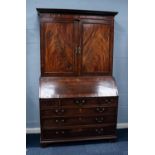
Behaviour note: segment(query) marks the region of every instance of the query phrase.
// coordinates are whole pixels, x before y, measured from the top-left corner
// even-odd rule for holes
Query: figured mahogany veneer
[[[111,40],[112,36],[111,31],[112,25],[103,21],[89,20],[82,20],[81,22],[82,30],[81,35],[82,33],[82,39],[81,44],[83,48],[82,50],[81,71],[82,73],[80,74],[102,74],[106,73],[108,74],[110,73],[112,68],[111,59],[111,54],[110,56],[111,50]]]
[[[109,139],[116,139],[117,110],[118,108],[118,93],[116,83],[112,76],[113,56],[113,50],[114,16],[118,13],[114,12],[79,10],[57,9],[45,9],[39,8],[37,9],[40,19],[40,41],[41,63],[41,72],[39,92],[40,110],[41,140],[41,144],[48,144],[58,142],[64,142],[86,140]]]
[[[116,132],[117,112],[118,94],[116,86],[114,79],[110,76],[103,76],[105,77],[99,76],[88,77],[82,76],[84,77],[41,77],[40,82],[40,104],[41,126],[41,143],[45,144],[50,140],[54,142],[60,142],[63,138],[67,138],[69,140],[76,140],[81,137],[83,141],[85,136],[86,140],[88,136],[96,136],[94,137],[101,136],[104,140],[104,135],[116,138]],[[99,125],[99,129],[95,127]],[[103,126],[108,126],[106,128]],[[84,126],[87,125],[87,128]]]
[[[40,82],[40,98],[46,98],[44,99],[51,98],[61,98],[80,97],[106,97],[111,96],[109,97],[115,96],[119,95],[118,94],[117,88],[114,80],[113,77],[109,76],[99,76],[87,77],[83,76],[85,77],[41,77]]]
[[[75,54],[71,51],[74,51],[74,27],[74,23],[66,22],[49,22],[48,24],[48,22],[44,24],[45,30],[45,66],[44,70],[46,73],[50,73],[51,71],[56,73],[63,72],[70,73],[74,72],[75,68],[74,69],[75,65]]]
[[[73,117],[75,116],[69,117],[70,116],[66,117],[67,116],[63,117],[64,116],[58,117],[60,116],[54,117],[41,117],[43,118],[43,122],[42,127],[44,129],[50,128],[50,129],[54,126],[60,128],[58,127],[66,126],[70,126],[80,124],[78,125],[93,124],[98,124],[107,123],[111,123],[115,122],[115,115],[112,115],[108,114],[110,115],[106,115],[102,116],[104,115],[99,116],[101,115],[85,116],[77,116]]]
[[[74,116],[74,115],[78,116],[89,115],[89,116],[94,115],[94,116],[98,114],[102,114],[103,116],[103,114],[116,113],[116,108],[114,107],[102,107],[98,106],[97,108],[97,106],[94,108],[85,108],[81,107],[73,108],[65,108],[59,107],[43,111],[41,111],[41,114],[43,118],[50,118],[52,115],[52,117],[61,116]]]
[[[108,12],[97,12],[93,15],[90,15],[90,12],[86,13],[86,11],[77,12],[75,15],[73,10],[62,10],[56,14],[56,10],[50,10],[48,13],[47,10],[42,9],[38,9],[40,17],[41,35],[41,76],[58,76],[93,75],[112,75],[112,73],[113,37],[114,15],[118,13]],[[107,16],[101,16],[105,14]],[[96,15],[99,14],[99,16]]]
[[[105,125],[96,125],[92,126],[92,124],[90,127],[90,125],[78,127],[79,128],[73,127],[69,127],[60,129],[59,127],[59,129],[55,129],[51,130],[51,129],[44,130],[44,134],[43,132],[42,137],[45,140],[43,141],[48,140],[52,140],[50,139],[57,141],[58,139],[58,141],[63,138],[71,139],[75,138],[91,136],[101,137],[105,135],[113,135],[117,134],[114,132],[116,132],[114,128],[115,128],[115,125],[113,124],[109,124]]]

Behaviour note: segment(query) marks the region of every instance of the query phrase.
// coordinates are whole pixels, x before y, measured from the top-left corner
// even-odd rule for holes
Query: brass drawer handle
[[[103,107],[98,107],[97,106],[96,111],[101,113],[105,111],[105,108]]]
[[[105,103],[111,103],[111,100],[109,99],[105,99]]]
[[[101,129],[95,129],[95,131],[99,134],[103,133],[104,129],[103,131],[103,128],[99,128]]]
[[[78,100],[76,100],[75,103],[78,104],[81,102]]]
[[[55,122],[58,123],[60,121],[56,119]]]
[[[58,113],[64,113],[65,110],[63,109],[56,109],[55,112]]]
[[[55,133],[56,135],[60,134],[64,134],[66,132],[62,131],[58,132],[60,131],[56,131]]]
[[[56,119],[55,122],[58,123],[61,121],[62,123],[66,120],[62,119],[60,120]]]
[[[54,111],[57,113],[60,111],[57,109]]]
[[[75,103],[80,106],[82,106],[85,102],[84,98],[83,100],[75,100]]]
[[[97,123],[102,123],[104,119],[102,118],[104,117],[96,117],[96,119],[95,119]]]
[[[84,104],[85,102],[85,100],[83,100],[80,102]]]
[[[63,120],[62,118],[61,122],[65,122],[64,118]]]

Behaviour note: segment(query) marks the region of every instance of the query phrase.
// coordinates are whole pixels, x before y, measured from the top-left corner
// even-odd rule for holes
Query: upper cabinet
[[[112,75],[112,69],[113,47],[113,42],[114,20],[114,15],[117,13],[111,12],[94,12],[85,11],[81,12],[73,10],[62,10],[61,9],[62,13],[57,10],[50,10],[38,9],[40,17],[41,55],[41,76],[59,76],[94,75]]]

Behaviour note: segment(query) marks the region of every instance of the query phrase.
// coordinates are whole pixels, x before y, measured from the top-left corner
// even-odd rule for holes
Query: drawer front
[[[52,99],[50,100],[46,99],[42,100],[44,99],[40,100],[40,109],[43,110],[47,110],[54,107],[58,107],[61,106],[60,101],[61,100],[55,99],[57,100]]]
[[[93,136],[111,135],[114,135],[116,131],[115,126],[116,125],[109,125],[107,126],[103,126],[97,127],[99,126],[83,127],[77,127],[69,129],[60,129],[46,130],[42,130],[41,137],[42,135],[42,139],[47,140],[57,139],[68,138],[82,137]]]
[[[82,116],[76,117],[58,117],[47,119],[43,119],[42,122],[42,128],[45,129],[51,129],[53,127],[67,126],[76,125],[85,125],[96,124],[111,123],[115,123],[116,121],[116,115],[106,115],[104,116],[93,116],[83,117],[85,116],[81,117]]]
[[[98,107],[86,108],[64,108],[66,107],[62,108],[58,108],[46,110],[41,110],[41,117],[43,118],[47,118],[59,116],[85,116],[90,115],[88,116],[94,115],[98,115],[111,114],[115,114],[117,111],[116,107],[107,107],[96,106]]]
[[[77,107],[75,108],[80,107],[78,108],[82,107],[86,107],[90,106],[88,107],[96,105],[98,101],[96,98],[89,99],[87,98],[78,98],[76,99],[61,99],[62,106],[67,107]]]
[[[43,110],[55,107],[76,107],[74,108],[81,107],[86,107],[103,105],[110,106],[116,106],[117,104],[117,98],[115,97],[108,97],[104,98],[83,98],[69,99],[65,98],[67,99],[59,99],[41,100],[41,105],[40,105],[42,110]]]

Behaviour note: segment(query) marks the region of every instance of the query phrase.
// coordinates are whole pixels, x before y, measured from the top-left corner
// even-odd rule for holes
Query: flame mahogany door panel
[[[53,76],[72,75],[76,75],[77,69],[77,60],[75,52],[76,36],[76,27],[77,23],[73,21],[61,20],[55,20],[51,18],[50,17],[48,22],[48,20],[41,23],[41,39],[42,37],[41,44],[41,66],[42,76]]]
[[[113,20],[92,20],[86,19],[80,21],[81,41],[81,57],[80,59],[81,63],[80,74],[83,75],[111,75],[112,73],[112,60],[113,32]]]

